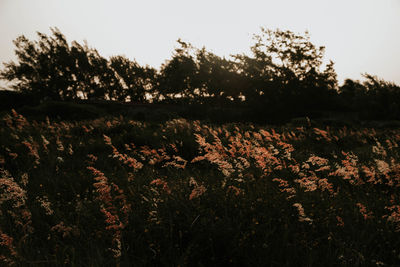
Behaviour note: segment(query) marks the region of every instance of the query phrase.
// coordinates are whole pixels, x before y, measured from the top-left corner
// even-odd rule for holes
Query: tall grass
[[[251,266],[394,266],[400,262],[400,193],[400,157],[399,152],[400,130],[364,128],[261,127],[248,124],[234,124],[214,125],[180,119],[159,123],[133,121],[123,117],[109,117],[77,122],[29,121],[13,110],[2,118],[0,132],[0,260],[4,265],[159,266],[218,266],[222,265]]]

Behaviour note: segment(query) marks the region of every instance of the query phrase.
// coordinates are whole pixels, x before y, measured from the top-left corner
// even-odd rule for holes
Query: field
[[[0,265],[31,266],[320,266],[400,266],[400,128],[331,127],[310,125],[262,126],[242,123],[215,124],[178,119],[161,122],[149,122],[109,116],[81,121],[41,120],[29,120],[13,110],[0,119]]]

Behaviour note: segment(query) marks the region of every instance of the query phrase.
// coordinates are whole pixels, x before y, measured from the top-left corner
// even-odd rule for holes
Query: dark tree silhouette
[[[57,28],[51,28],[52,36],[48,36],[45,34],[38,32],[39,41],[31,41],[23,36],[18,37],[14,42],[16,48],[15,52],[18,59],[18,63],[13,62],[5,63],[5,67],[0,73],[0,78],[14,82],[13,89],[17,91],[33,93],[37,97],[41,99],[48,98],[55,100],[63,100],[83,98],[117,99],[122,88],[120,82],[115,73],[109,66],[107,59],[101,57],[97,50],[89,47],[86,43],[83,46],[74,41],[70,46],[65,37]]]
[[[95,48],[90,48],[86,42],[82,45],[75,41],[69,44],[63,34],[56,28],[51,28],[51,36],[38,32],[38,41],[31,41],[22,35],[14,41],[16,48],[17,62],[8,62],[0,72],[0,79],[11,80],[13,89],[18,92],[29,93],[37,99],[69,100],[78,99],[102,99],[124,101],[193,104],[205,111],[209,108],[223,112],[224,108],[238,111],[237,114],[248,112],[247,116],[263,121],[273,117],[277,121],[295,116],[308,116],[314,114],[328,114],[333,111],[342,111],[360,114],[362,118],[373,119],[400,119],[400,87],[393,83],[387,82],[369,74],[364,74],[365,81],[361,82],[348,79],[339,88],[333,62],[324,65],[324,46],[317,47],[311,41],[308,33],[301,35],[289,31],[261,29],[260,33],[255,35],[250,55],[243,54],[233,55],[229,58],[221,57],[203,48],[199,49],[179,39],[178,44],[171,57],[157,70],[140,64],[123,56],[114,56],[109,59],[102,57]]]
[[[265,90],[269,90],[268,85],[273,86],[274,93],[287,94],[297,94],[296,90],[300,90],[311,86],[320,90],[323,86],[326,89],[336,89],[337,84],[336,75],[333,66],[333,62],[330,62],[322,72],[321,67],[323,63],[324,47],[317,47],[310,42],[310,37],[306,31],[305,36],[295,34],[290,31],[283,31],[279,30],[272,31],[261,27],[261,34],[254,35],[255,44],[251,48],[253,55],[252,59],[243,55],[236,57],[242,62],[243,70],[249,77],[261,78],[261,81],[267,85],[263,88],[258,88],[256,95],[265,94]],[[248,95],[255,95],[252,91]]]
[[[364,80],[363,82],[346,79],[343,84],[339,89],[339,96],[343,107],[348,110],[359,113],[363,119],[400,119],[400,87],[394,83],[385,81],[375,76],[368,74],[363,74]]]
[[[180,47],[176,48],[171,59],[165,62],[161,67],[157,78],[156,97],[158,99],[174,99],[179,98],[188,99],[194,97],[194,91],[195,87],[194,80],[197,70],[196,62],[191,52],[192,48],[191,45],[180,40],[178,40]]]
[[[219,104],[229,103],[233,101],[235,103],[240,102],[242,98],[243,79],[239,72],[238,67],[236,62],[218,56],[202,48],[196,51],[196,60],[198,67],[197,79],[199,86],[199,91],[202,95],[214,100],[213,102]]]
[[[153,87],[153,81],[155,80],[156,70],[148,66],[144,67],[140,66],[136,61],[132,61],[127,58],[123,56],[115,56],[110,58],[110,66],[116,73],[120,79],[120,80],[124,89],[119,91],[120,93],[117,98],[118,100],[125,101],[129,99],[131,101],[146,102],[146,94],[150,95],[152,91]]]
[[[54,99],[63,99],[73,97],[68,91],[72,88],[74,82],[68,71],[74,64],[69,56],[69,46],[64,36],[56,29],[52,29],[53,37],[49,37],[44,34],[38,32],[39,41],[30,41],[24,36],[18,37],[14,42],[16,48],[15,52],[18,59],[18,64],[13,62],[5,63],[5,69],[0,72],[0,77],[14,82],[13,89],[23,92],[31,92],[40,98],[47,97]]]

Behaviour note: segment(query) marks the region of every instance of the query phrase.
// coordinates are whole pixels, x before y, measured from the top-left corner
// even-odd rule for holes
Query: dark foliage
[[[0,70],[0,79],[11,81],[15,91],[31,96],[34,104],[48,100],[58,101],[86,99],[141,103],[160,103],[185,107],[185,113],[191,115],[195,114],[194,108],[198,109],[196,117],[214,120],[242,120],[246,118],[253,121],[266,122],[289,120],[296,117],[304,117],[337,119],[347,113],[347,118],[358,119],[380,120],[384,119],[397,120],[400,115],[400,87],[393,83],[387,82],[368,74],[364,75],[366,80],[362,82],[347,79],[342,86],[338,85],[333,61],[324,64],[324,47],[318,47],[311,43],[307,32],[302,36],[289,31],[261,29],[260,34],[254,35],[254,43],[251,47],[252,55],[233,55],[229,58],[221,57],[203,48],[199,49],[181,40],[171,57],[157,70],[148,66],[144,66],[123,56],[114,56],[109,59],[104,58],[94,49],[76,42],[69,44],[63,34],[56,27],[50,36],[38,32],[38,41],[30,41],[23,35],[14,40],[18,62],[4,63],[4,69]],[[26,97],[17,96],[13,93],[4,93],[6,98],[16,103],[16,107],[27,104]],[[3,104],[2,109],[8,109],[10,104]],[[228,116],[226,110],[232,111]]]

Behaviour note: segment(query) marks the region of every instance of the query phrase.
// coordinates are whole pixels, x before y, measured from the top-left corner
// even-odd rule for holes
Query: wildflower
[[[249,161],[245,158],[241,157],[238,157],[238,160],[240,160],[245,170],[246,169],[251,167],[249,166],[251,166]]]
[[[377,178],[375,170],[372,167],[370,168],[366,166],[362,166],[361,168],[364,174],[368,179],[367,181],[368,183],[372,183],[376,184],[382,181],[375,179]]]
[[[114,243],[116,248],[109,248],[109,250],[113,253],[113,257],[118,259],[119,258],[122,256],[121,245],[121,243],[119,239],[115,238],[113,241],[113,245]]]
[[[293,173],[298,174],[300,172],[300,168],[299,165],[290,165],[288,166]]]
[[[189,197],[189,200],[200,197],[206,190],[206,188],[202,185],[198,184],[198,182],[192,177],[190,177],[189,184],[189,185],[194,187],[194,188],[191,193]]]
[[[59,151],[64,151],[64,147],[61,141],[57,135],[56,143],[58,152]]]
[[[100,211],[104,214],[105,218],[105,222],[107,225],[105,230],[116,229],[120,228],[120,223],[119,218],[117,214],[112,214],[111,212],[104,208],[101,208]]]
[[[262,137],[261,134],[257,133],[258,132],[253,132],[253,135],[256,140],[261,141],[262,141]]]
[[[294,147],[291,144],[280,141],[277,142],[277,143],[281,148],[285,150],[285,153],[290,155],[290,153],[294,151]]]
[[[317,172],[328,171],[332,168],[328,165],[327,166],[323,166],[315,170]]]
[[[388,173],[390,170],[389,164],[382,160],[375,159],[375,160],[377,167],[378,171],[382,174],[384,175],[388,174]]]
[[[302,165],[302,169],[310,169],[310,165],[308,163],[304,162]]]
[[[241,190],[235,186],[231,185],[229,186],[228,187],[228,191],[230,191],[234,193],[236,197],[237,196],[241,193]]]
[[[315,176],[306,176],[300,179],[295,179],[294,181],[298,183],[299,183],[302,188],[305,188],[304,192],[312,192],[316,190],[317,190],[318,186],[318,182],[317,184],[318,178]]]
[[[18,130],[20,130],[25,126],[29,124],[27,120],[21,115],[17,113],[14,109],[11,110],[13,117],[13,118],[15,122],[15,124]]]
[[[154,184],[160,186],[160,185],[162,186],[164,191],[168,194],[171,194],[171,191],[168,186],[167,182],[163,180],[158,178],[159,179],[155,179],[149,184]]]
[[[28,173],[25,173],[21,175],[21,182],[23,186],[26,186],[28,184],[28,180],[29,178]]]
[[[87,156],[93,164],[95,162],[97,161],[97,157],[92,154],[88,154]]]
[[[43,143],[44,150],[47,152],[48,150],[47,146],[51,143],[42,135],[41,136]]]
[[[125,149],[128,151],[132,151],[132,150],[128,144],[124,144]]]
[[[251,157],[255,159],[257,166],[263,170],[265,174],[268,174],[271,170],[271,168],[277,169],[277,170],[282,168],[280,160],[276,157],[274,156],[280,151],[275,151],[274,147],[270,146],[268,149],[264,147],[254,147],[252,150]]]
[[[279,183],[279,187],[281,192],[283,193],[287,193],[288,195],[287,199],[293,198],[296,194],[296,190],[292,187],[289,185],[288,181],[285,180],[280,178],[275,178],[271,180]]]
[[[342,218],[340,216],[336,216],[337,222],[337,226],[342,227],[344,226],[344,222]]]
[[[222,168],[221,173],[222,171],[222,173],[225,177],[229,177],[231,174],[231,172],[227,169],[226,168]]]
[[[219,169],[224,175],[224,176],[229,177],[234,171],[232,164],[226,160],[227,156],[225,149],[220,141],[217,137],[213,137],[215,138],[214,146],[206,142],[204,137],[198,134],[195,134],[196,140],[200,147],[205,153],[203,156],[199,156],[195,158],[191,161],[193,163],[202,160],[207,160],[211,163],[213,163],[217,165]]]
[[[4,246],[10,249],[12,255],[16,255],[16,252],[12,244],[13,242],[13,238],[4,233],[0,230],[0,246]]]
[[[10,255],[9,257],[2,255],[0,255],[0,261],[2,261],[6,264],[10,266],[15,264],[14,260],[13,258],[17,257],[18,254],[17,254],[15,246],[13,245],[14,239],[8,235],[2,232],[0,228],[0,248],[3,247],[5,247],[8,251]]]
[[[208,148],[209,146],[209,145],[206,141],[204,137],[203,137],[199,134],[194,134],[195,138],[196,136],[196,142],[200,145],[198,146]]]
[[[301,203],[295,203],[292,205],[296,208],[297,208],[299,216],[299,221],[302,222],[309,222],[307,223],[311,224],[313,220],[311,218],[307,217],[304,211],[304,209]]]
[[[192,191],[189,197],[189,200],[191,200],[195,198],[197,198],[204,194],[206,190],[207,189],[203,186],[205,185],[200,185],[196,187],[192,190]]]
[[[387,138],[386,142],[389,149],[390,150],[394,148],[392,147],[398,147],[398,146],[397,142],[394,142],[388,139]]]
[[[180,169],[184,169],[187,163],[187,161],[179,156],[175,156],[174,154],[173,158],[174,160],[170,162],[165,163],[163,166],[164,167],[171,166]]]
[[[111,188],[108,184],[108,180],[103,173],[96,169],[92,167],[87,167],[96,177],[93,179],[96,181],[93,185],[96,189],[96,190],[99,194],[98,199],[104,203],[111,205],[112,198],[110,192],[111,192]]]
[[[320,166],[318,167],[324,166],[329,164],[329,161],[327,159],[323,158],[313,155],[311,156],[310,156],[308,160],[306,162],[313,164],[311,165]]]
[[[319,187],[321,191],[326,191],[324,190],[328,191],[333,194],[334,192],[333,188],[333,184],[329,182],[327,178],[321,178],[323,179],[318,179],[318,187]]]
[[[361,179],[359,175],[359,170],[357,166],[358,161],[358,157],[352,153],[347,153],[342,151],[342,153],[346,158],[342,160],[342,162],[343,166],[337,166],[337,170],[333,172],[328,175],[334,175],[343,177],[343,179],[348,180],[349,180],[350,184],[355,185],[360,185],[364,183]]]
[[[125,164],[130,167],[136,170],[141,170],[139,169],[143,168],[143,164],[135,159],[128,156],[124,162],[124,164]]]
[[[192,163],[198,162],[207,159],[203,156],[198,156],[194,158],[193,158],[191,162]]]
[[[357,207],[358,207],[360,212],[364,219],[365,220],[366,220],[373,217],[372,212],[368,212],[366,206],[360,203],[356,203]]]
[[[107,145],[112,145],[111,138],[105,135],[103,135],[104,140]]]
[[[72,148],[72,144],[69,144],[68,147],[68,153],[69,155],[73,155],[74,152]]]
[[[376,145],[372,147],[372,152],[378,155],[385,157],[387,156],[387,153],[385,149],[379,141],[376,141]]]
[[[271,130],[272,134],[272,138],[276,140],[277,141],[281,140],[280,139],[280,134],[279,134],[275,131],[276,130],[272,128]]]
[[[23,144],[27,147],[29,151],[29,155],[33,156],[35,159],[35,163],[38,164],[39,164],[40,157],[38,153],[37,146],[37,144],[36,143],[32,143],[31,145],[31,143],[27,141],[23,141],[22,144]]]
[[[98,194],[97,200],[99,200],[101,204],[101,211],[105,217],[106,230],[112,233],[112,239],[111,241],[112,245],[117,244],[116,252],[121,250],[118,247],[118,242],[120,242],[121,236],[121,231],[125,226],[128,222],[128,213],[130,210],[130,206],[126,202],[126,198],[123,193],[123,190],[119,189],[117,185],[113,183],[109,184],[106,176],[100,171],[92,167],[86,167],[96,176],[94,179],[96,182],[92,185],[95,187]],[[120,210],[125,218],[121,220],[117,212],[118,208],[114,205],[118,203],[118,201],[121,207]],[[122,255],[119,253],[114,253],[114,257],[118,258]],[[118,194],[113,198],[111,193]]]
[[[40,197],[38,196],[37,195],[36,199],[44,210],[46,215],[50,215],[54,214],[54,211],[52,210],[50,201],[49,201],[47,196]]]
[[[268,141],[272,142],[272,137],[271,139],[272,135],[267,131],[265,130],[261,130],[259,131],[262,136],[263,136],[266,141]]]
[[[331,138],[329,136],[329,132],[327,131],[322,130],[317,128],[313,128],[314,132],[317,136],[320,136],[324,139],[329,142],[331,141]],[[317,140],[319,140],[322,138],[318,137],[317,138]]]
[[[3,202],[8,201],[13,201],[13,206],[12,206],[14,209],[19,208],[25,205],[25,202],[27,198],[26,193],[26,191],[21,188],[14,180],[12,177],[10,177],[8,172],[4,171],[1,173],[3,177],[0,178],[0,188],[2,192],[3,191],[0,198],[0,206]]]
[[[89,133],[91,131],[84,125],[82,125],[82,129],[83,129],[85,133]]]
[[[390,206],[386,206],[385,209],[389,210],[391,213],[390,215],[385,215],[381,217],[385,218],[386,216],[387,220],[387,221],[392,222],[396,224],[396,230],[399,231],[400,231],[400,205],[394,205]]]
[[[128,176],[127,178],[128,182],[132,182],[134,179],[134,175],[131,171],[130,173],[129,171]]]
[[[6,147],[5,149],[8,154],[13,160],[17,158],[18,156],[18,154],[16,153],[11,152],[11,150],[10,149]]]
[[[14,181],[14,180],[7,171],[0,171],[0,205],[5,202],[8,202],[9,207],[13,207],[9,211],[12,216],[14,220],[15,225],[21,226],[23,232],[28,232],[30,233],[34,230],[31,226],[31,214],[26,205],[27,196],[26,191],[21,188],[18,183]],[[2,216],[2,212],[0,208],[0,217]]]
[[[50,231],[55,232],[61,233],[63,238],[69,237],[73,231],[73,228],[69,226],[66,226],[62,220],[61,222],[54,226],[50,228]]]
[[[400,163],[397,163],[392,157],[391,162],[391,169],[392,175],[386,175],[386,177],[389,181],[388,180],[388,185],[391,186],[396,185],[394,186],[399,187],[400,185]]]

